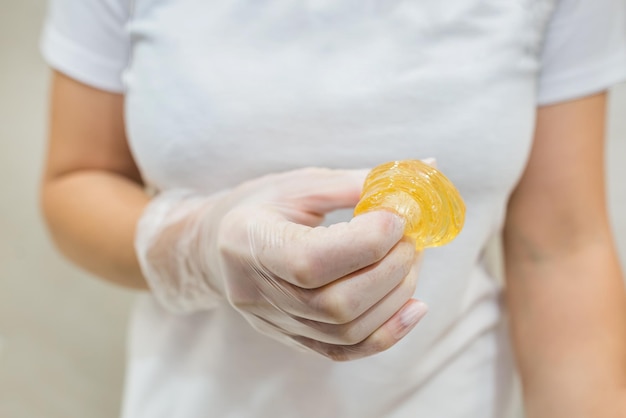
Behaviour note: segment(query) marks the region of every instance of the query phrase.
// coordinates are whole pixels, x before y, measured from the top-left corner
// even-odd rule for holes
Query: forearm
[[[626,416],[626,301],[620,268],[611,243],[600,240],[596,243],[581,245],[576,249],[559,253],[551,253],[515,240],[508,240],[506,254],[507,299],[510,310],[511,330],[522,380],[527,414],[528,418],[581,417],[607,418]]]
[[[134,251],[134,237],[136,224],[149,198],[140,185],[122,176],[100,170],[80,170],[47,179],[43,183],[41,200],[43,213],[52,237],[61,252],[72,261],[90,272],[107,280],[126,287],[141,289],[147,288]]]

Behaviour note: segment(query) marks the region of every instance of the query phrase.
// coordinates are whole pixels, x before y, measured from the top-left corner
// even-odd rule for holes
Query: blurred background
[[[97,280],[74,268],[58,256],[49,241],[39,215],[37,199],[37,189],[45,147],[48,71],[38,51],[38,39],[46,5],[45,0],[0,0],[0,414],[1,418],[66,418],[71,417],[112,418],[118,416],[123,376],[126,323],[133,298],[132,293]]]
[[[38,52],[38,40],[45,7],[45,0],[0,0],[0,382],[0,418],[61,418],[74,417],[109,418],[118,416],[123,378],[126,323],[134,295],[130,292],[108,285],[76,269],[59,257],[49,242],[38,212],[37,190],[45,147],[48,71]],[[626,266],[626,85],[620,85],[611,93],[608,153],[608,174],[610,207],[622,262]]]

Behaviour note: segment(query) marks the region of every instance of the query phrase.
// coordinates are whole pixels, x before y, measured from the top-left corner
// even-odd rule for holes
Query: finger
[[[363,185],[368,170],[341,170],[321,168],[305,168],[297,170],[266,176],[264,181],[270,183],[271,195],[267,197],[269,206],[283,216],[284,220],[309,226],[318,226],[325,214],[336,210],[354,207],[360,198]]]
[[[400,283],[372,307],[353,321],[343,324],[332,324],[305,319],[291,315],[285,312],[280,305],[271,302],[258,304],[244,308],[247,312],[264,319],[283,331],[284,333],[301,336],[326,343],[345,345],[355,344],[365,339],[398,311],[414,295],[417,279],[417,266]]]
[[[318,288],[347,275],[378,262],[392,249],[403,236],[404,220],[391,212],[383,211],[372,211],[354,218],[350,221],[323,227],[312,228],[288,222],[251,225],[249,235],[252,253],[256,255],[256,260],[262,267],[296,286],[309,289]]]
[[[266,297],[292,316],[319,322],[331,324],[345,324],[355,320],[378,302],[402,282],[407,275],[417,276],[417,256],[414,241],[404,238],[379,262],[351,274],[320,288],[314,289],[304,289],[277,278],[265,276],[263,280],[258,283],[259,289]]]
[[[309,310],[313,310],[314,315],[297,315],[303,318],[310,319],[319,322],[331,324],[347,324],[360,317],[378,303],[403,282],[407,282],[407,278],[415,284],[418,272],[417,253],[415,249],[415,242],[409,239],[402,239],[383,259],[376,263],[318,289],[310,290],[310,297],[308,301]],[[413,295],[414,285],[407,298]]]
[[[428,308],[423,302],[412,299],[404,305],[402,309],[364,340],[356,344],[350,345],[342,345],[326,343],[304,337],[299,337],[295,336],[291,338],[302,345],[324,356],[336,361],[342,361],[353,360],[373,355],[386,350],[394,345],[411,331],[424,316],[427,312]]]
[[[335,170],[315,168],[309,169],[304,169],[299,172],[302,176],[310,176],[310,180],[306,182],[301,182],[296,175],[293,179],[298,183],[296,189],[290,193],[289,200],[295,204],[297,204],[299,208],[308,212],[324,214],[340,209],[354,207],[360,198],[365,178],[369,170]]]
[[[340,345],[354,345],[364,340],[396,313],[414,296],[417,278],[417,273],[411,273],[402,282],[362,315],[350,322],[342,324],[332,324],[298,318],[290,318],[294,325],[290,326],[289,321],[281,322],[281,327],[295,334],[310,338],[322,342]]]

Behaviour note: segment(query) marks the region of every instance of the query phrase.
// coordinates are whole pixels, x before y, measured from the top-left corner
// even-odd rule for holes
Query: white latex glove
[[[155,198],[145,211],[138,225],[136,249],[145,276],[156,297],[171,310],[182,312],[213,308],[220,299],[226,299],[259,331],[288,344],[307,348],[336,360],[355,359],[385,350],[402,338],[426,312],[426,305],[412,298],[416,286],[418,257],[413,243],[403,237],[404,222],[396,215],[383,211],[366,213],[347,222],[321,227],[325,214],[338,209],[353,207],[358,201],[366,170],[335,170],[311,168],[265,176],[218,195],[206,196],[183,190],[166,191]]]

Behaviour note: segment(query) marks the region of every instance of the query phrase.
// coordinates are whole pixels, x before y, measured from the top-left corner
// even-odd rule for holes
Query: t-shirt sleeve
[[[557,0],[557,5],[548,27],[542,51],[538,98],[538,104],[549,104],[581,97],[602,91],[626,78],[626,0]]]
[[[41,38],[41,50],[45,60],[53,68],[81,82],[103,90],[114,92],[123,92],[124,88],[122,74],[128,63],[130,47],[130,39],[125,28],[129,19],[130,0],[50,0]]]

